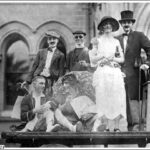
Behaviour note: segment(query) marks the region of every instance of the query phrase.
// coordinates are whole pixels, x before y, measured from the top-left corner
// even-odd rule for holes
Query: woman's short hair
[[[66,74],[62,79],[62,84],[66,83],[73,86],[74,85],[75,85],[80,82],[78,81],[76,76],[74,75],[76,74],[70,73],[68,74]]]

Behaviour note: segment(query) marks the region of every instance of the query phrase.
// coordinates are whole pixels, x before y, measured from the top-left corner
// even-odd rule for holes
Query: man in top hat
[[[88,51],[88,49],[89,48],[85,47],[85,39],[86,33],[82,31],[77,31],[73,33],[75,41],[75,47],[72,51],[71,50],[67,56],[67,68],[66,68],[68,72],[73,71],[84,71],[88,70],[88,69],[90,65],[89,63],[90,63]]]
[[[118,38],[121,44],[124,54],[125,58],[125,62],[123,66],[122,67],[123,70],[126,75],[125,82],[126,86],[127,100],[127,111],[128,127],[129,131],[130,129],[134,131],[140,130],[139,129],[139,122],[140,120],[139,115],[138,100],[140,99],[139,92],[139,69],[142,70],[146,70],[149,68],[150,54],[150,40],[141,32],[131,30],[136,20],[133,17],[133,12],[129,10],[126,10],[121,12],[121,20],[119,20],[120,23],[124,31],[124,33],[118,36]],[[144,49],[147,54],[147,61],[143,64],[141,64],[141,60],[140,56],[141,52],[141,49]]]
[[[42,76],[46,78],[46,89],[48,89],[47,93],[48,92],[50,92],[49,95],[51,92],[51,88],[55,80],[56,81],[57,81],[59,77],[63,75],[64,73],[65,56],[64,55],[57,47],[57,45],[59,41],[60,36],[56,31],[48,30],[45,34],[45,35],[47,38],[48,47],[44,49],[40,49],[38,52],[34,62],[31,70],[26,80],[23,84],[24,86],[26,83],[30,84],[32,80],[35,76]]]

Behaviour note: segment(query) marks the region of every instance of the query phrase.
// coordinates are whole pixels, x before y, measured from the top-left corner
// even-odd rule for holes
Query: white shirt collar
[[[52,47],[53,53],[56,49],[56,48],[55,46],[53,49]]]
[[[50,48],[52,51],[53,53],[55,51],[57,47]]]
[[[38,98],[45,97],[44,93],[40,93],[42,94],[38,96],[40,97]],[[32,94],[32,97],[36,98],[35,94]]]

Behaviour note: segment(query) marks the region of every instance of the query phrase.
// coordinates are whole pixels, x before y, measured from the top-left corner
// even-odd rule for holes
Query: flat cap
[[[59,39],[60,37],[60,36],[57,32],[50,30],[49,30],[44,34],[48,37],[51,37],[49,36],[54,37],[55,37]]]
[[[86,33],[85,32],[78,30],[80,31],[76,31],[72,33],[74,34],[83,34],[85,37]]]

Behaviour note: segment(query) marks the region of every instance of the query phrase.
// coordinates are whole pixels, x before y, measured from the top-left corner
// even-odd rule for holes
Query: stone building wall
[[[87,33],[86,46],[88,46],[90,41],[92,37],[98,35],[97,26],[101,18],[105,15],[110,15],[114,17],[119,20],[120,18],[120,13],[122,10],[129,9],[134,11],[134,16],[137,22],[133,25],[135,30],[143,31],[150,39],[150,21],[149,17],[150,13],[150,3],[132,3],[118,2],[112,3],[108,2],[96,3],[64,3],[41,3],[23,3],[0,3],[0,112],[4,110],[6,95],[5,85],[6,83],[6,79],[5,72],[7,71],[6,64],[6,54],[9,48],[14,43],[21,40],[25,44],[29,54],[29,65],[30,67],[39,48],[41,47],[44,40],[44,33],[49,29],[55,30],[62,36],[62,41],[66,49],[66,53],[70,51],[73,47],[74,43],[72,32],[76,30],[82,30]],[[115,34],[120,34],[122,31],[121,27]]]

